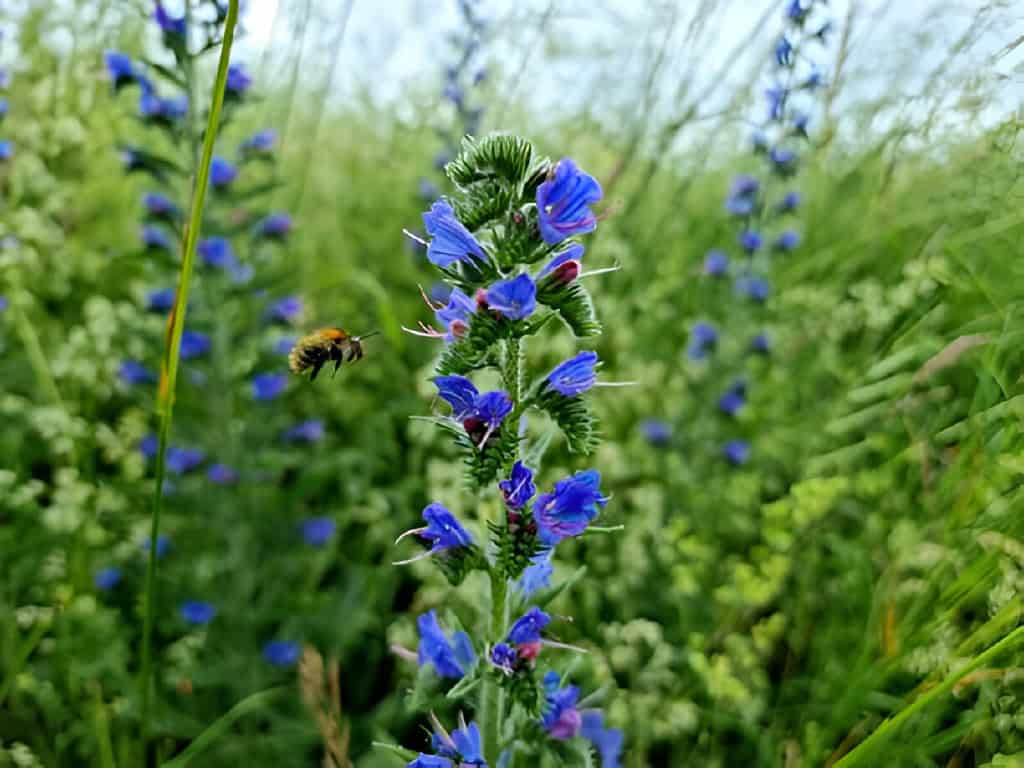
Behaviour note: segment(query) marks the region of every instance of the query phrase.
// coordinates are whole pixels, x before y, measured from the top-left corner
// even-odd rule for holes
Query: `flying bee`
[[[340,328],[324,328],[312,332],[301,338],[289,352],[289,369],[296,374],[302,374],[311,369],[310,381],[314,381],[323,366],[332,360],[335,364],[332,376],[337,373],[343,361],[353,362],[363,358],[362,340],[377,335],[377,331],[353,337]]]

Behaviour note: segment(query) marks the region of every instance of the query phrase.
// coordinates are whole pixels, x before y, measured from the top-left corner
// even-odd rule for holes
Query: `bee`
[[[324,328],[312,332],[301,338],[290,351],[288,359],[290,370],[296,374],[302,374],[311,369],[310,381],[314,381],[322,367],[330,361],[335,363],[333,375],[337,373],[343,361],[353,362],[362,358],[364,353],[361,341],[378,334],[377,330],[361,336],[351,336],[345,331],[339,328]]]

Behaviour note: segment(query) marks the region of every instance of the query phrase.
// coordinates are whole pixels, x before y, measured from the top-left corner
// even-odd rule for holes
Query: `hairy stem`
[[[164,358],[162,363],[158,402],[160,421],[153,506],[146,573],[140,679],[142,699],[142,714],[141,725],[144,743],[149,739],[153,681],[152,660],[152,639],[156,610],[157,549],[165,472],[166,453],[172,421],[180,348],[198,236],[200,230],[215,140],[223,103],[230,53],[238,16],[238,0],[230,0],[208,122],[193,190],[189,217],[183,244],[183,257],[174,306],[169,317]]]
[[[959,669],[949,675],[938,685],[932,688],[894,716],[887,719],[866,739],[834,764],[834,768],[848,768],[865,762],[862,758],[870,758],[873,750],[877,749],[894,736],[901,725],[936,699],[951,691],[962,678],[987,664],[1001,653],[1024,639],[1024,625],[1007,635]]]

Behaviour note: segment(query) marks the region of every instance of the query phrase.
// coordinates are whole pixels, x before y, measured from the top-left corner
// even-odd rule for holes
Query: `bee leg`
[[[313,366],[312,373],[310,377],[311,382],[315,380],[323,364],[322,363],[318,363]]]
[[[340,355],[335,361],[335,366],[332,374],[332,378],[336,375],[342,363],[343,359]]]

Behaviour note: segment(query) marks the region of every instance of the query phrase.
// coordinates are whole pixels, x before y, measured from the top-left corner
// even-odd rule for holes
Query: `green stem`
[[[1024,626],[1018,628],[990,647],[958,670],[950,674],[938,685],[932,688],[894,716],[887,719],[866,739],[832,766],[835,768],[850,768],[860,762],[862,757],[870,756],[872,750],[876,750],[895,734],[901,725],[936,699],[951,691],[961,679],[987,664],[1000,654],[1019,641],[1024,640]]]
[[[142,690],[142,733],[144,743],[149,737],[153,678],[152,665],[152,639],[156,610],[157,545],[165,474],[166,453],[172,421],[180,349],[198,236],[200,230],[215,140],[223,103],[229,60],[238,14],[238,0],[229,0],[229,4],[212,101],[198,169],[193,190],[191,207],[183,247],[183,255],[178,287],[171,315],[161,375],[158,403],[160,419],[155,485],[145,586],[145,607],[141,657],[140,686]]]
[[[490,765],[496,765],[499,755],[501,725],[504,719],[504,692],[490,677],[485,675],[481,683],[480,704],[480,718],[482,722],[484,755]],[[488,631],[488,639],[492,645],[501,640],[506,622],[507,582],[501,574],[493,570],[490,575],[491,601],[491,613]]]

